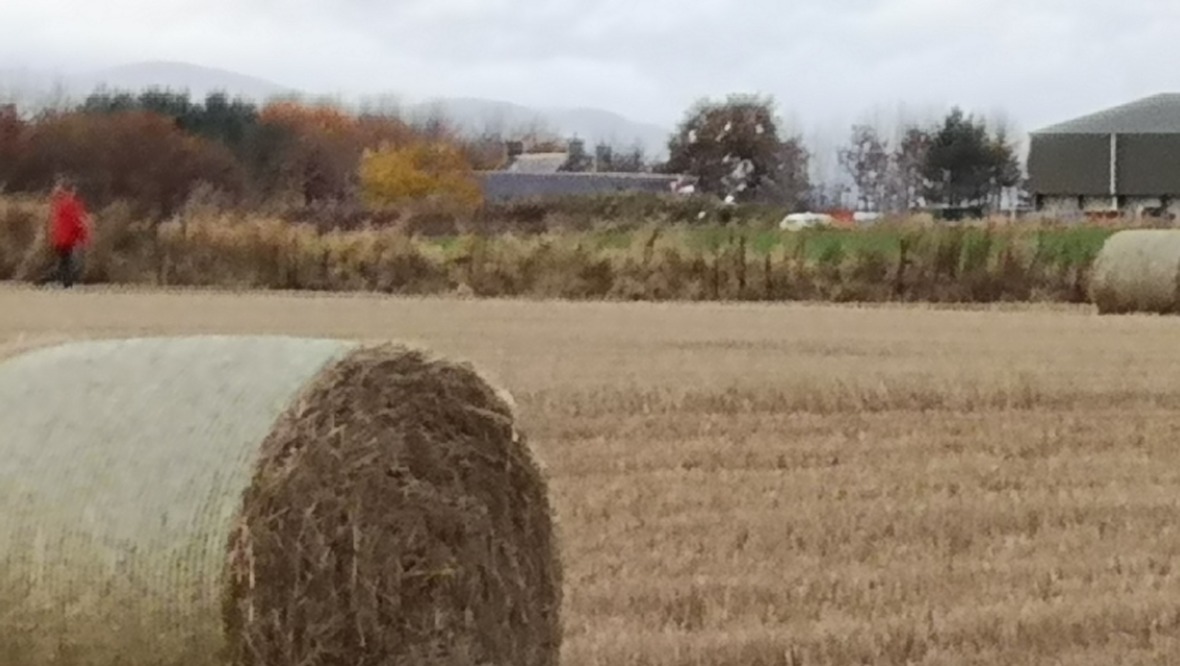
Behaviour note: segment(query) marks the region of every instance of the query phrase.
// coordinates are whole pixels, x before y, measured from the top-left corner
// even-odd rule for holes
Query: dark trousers
[[[75,279],[75,270],[73,258],[74,252],[73,248],[60,248],[55,248],[55,252],[57,256],[57,272],[56,277],[63,287],[68,288],[73,286]]]

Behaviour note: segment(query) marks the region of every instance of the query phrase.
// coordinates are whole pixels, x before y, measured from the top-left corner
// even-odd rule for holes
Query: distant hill
[[[137,63],[73,75],[67,79],[67,86],[78,94],[85,95],[100,86],[116,89],[140,90],[151,87],[165,87],[177,90],[187,90],[194,99],[202,99],[212,92],[223,91],[231,95],[262,101],[275,97],[296,94],[297,90],[263,79],[225,70],[175,62],[156,61]]]
[[[276,97],[313,97],[313,91],[303,91],[245,74],[173,61],[149,61],[85,72],[57,73],[33,70],[0,70],[0,99],[16,99],[23,103],[37,105],[59,102],[61,95],[79,101],[102,85],[113,90],[139,91],[153,87],[188,91],[194,99],[201,99],[211,92],[220,91],[260,103]],[[660,158],[666,154],[669,129],[653,124],[636,122],[610,111],[599,109],[538,109],[499,100],[464,97],[435,99],[404,105],[404,111],[408,117],[422,117],[435,110],[462,129],[473,133],[495,128],[508,134],[534,126],[566,138],[577,136],[591,146],[602,140],[624,150],[638,142],[649,157]]]
[[[30,89],[36,87],[45,87],[44,83],[52,78],[51,74],[43,71],[20,68],[0,68],[0,87],[7,89]]]
[[[671,130],[657,125],[633,121],[619,114],[601,109],[579,108],[533,108],[509,102],[476,98],[443,98],[405,106],[410,117],[423,117],[437,110],[464,130],[476,133],[488,130],[509,133],[533,127],[557,133],[566,138],[578,137],[584,139],[589,147],[601,140],[621,149],[626,149],[638,143],[650,157],[662,157],[666,152],[666,143]]]
[[[302,91],[260,78],[226,70],[179,62],[153,61],[136,63],[105,69],[61,75],[49,72],[23,69],[0,69],[0,98],[14,98],[29,104],[47,103],[63,93],[72,99],[80,100],[100,87],[137,91],[152,87],[187,90],[194,99],[203,99],[209,92],[219,91],[260,102],[277,97],[311,97],[314,91]],[[404,105],[406,115],[420,117],[437,109],[449,120],[465,130],[476,133],[497,128],[508,134],[533,125],[567,138],[576,136],[585,140],[589,147],[599,141],[605,141],[623,150],[639,142],[649,157],[662,158],[666,152],[666,143],[670,129],[651,124],[634,121],[611,111],[588,108],[532,108],[505,101],[471,98],[443,98]]]
[[[21,104],[35,106],[41,104],[48,96],[55,84],[62,83],[61,76],[52,72],[23,68],[0,68],[0,103],[16,102]]]
[[[297,90],[262,79],[224,70],[183,63],[158,61],[131,64],[105,69],[80,72],[62,73],[28,69],[0,69],[0,91],[25,102],[36,103],[64,95],[73,100],[81,100],[99,88],[139,91],[147,88],[156,87],[189,92],[194,99],[201,99],[211,92],[224,91],[231,95],[262,101],[278,96],[297,94]]]

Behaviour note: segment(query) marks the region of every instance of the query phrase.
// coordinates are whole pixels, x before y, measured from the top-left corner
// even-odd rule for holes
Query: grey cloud
[[[866,117],[896,115],[899,102],[924,111],[958,104],[987,115],[1006,110],[1017,128],[1027,130],[1129,99],[1176,87],[1167,68],[1171,37],[1180,32],[1180,4],[1148,0],[821,0],[694,0],[336,0],[108,0],[100,4],[62,0],[4,0],[0,12],[0,67],[17,65],[83,68],[139,60],[173,59],[226,68],[306,89],[328,92],[400,93],[414,97],[447,96],[495,97],[533,105],[596,106],[671,126],[694,99],[737,91],[773,94],[789,124],[804,133],[841,140],[849,122]]]

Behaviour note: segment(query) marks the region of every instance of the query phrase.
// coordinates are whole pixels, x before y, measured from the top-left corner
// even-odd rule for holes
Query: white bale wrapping
[[[47,632],[77,636],[77,645],[54,646],[57,663],[101,663],[103,650],[124,655],[136,643],[165,659],[190,647],[217,645],[221,628],[224,552],[243,493],[251,482],[259,444],[301,389],[324,367],[356,347],[353,343],[329,340],[203,337],[87,342],[36,350],[0,363],[0,562],[0,599],[0,663],[19,664],[45,652],[35,640],[43,622],[68,623]],[[31,581],[51,581],[60,588],[40,599],[36,589],[20,589]],[[189,654],[183,664],[216,663],[216,655]],[[96,615],[107,625],[96,628]]]
[[[1164,230],[1150,229],[1120,231],[1109,237],[1094,262],[1090,282],[1090,299],[1102,314],[1137,312],[1167,314],[1180,311],[1180,230]]]

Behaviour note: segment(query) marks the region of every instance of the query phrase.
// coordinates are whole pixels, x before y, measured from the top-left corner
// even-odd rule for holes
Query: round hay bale
[[[1180,313],[1180,230],[1156,229],[1123,230],[1110,236],[1096,258],[1092,270],[1089,288],[1090,299],[1100,314],[1115,314],[1137,312],[1167,314]]]
[[[74,343],[31,351],[0,362],[0,618],[0,664],[66,666],[380,665],[399,663],[554,666],[560,649],[561,574],[545,479],[514,426],[514,412],[472,368],[392,345],[265,337],[194,337]]]

